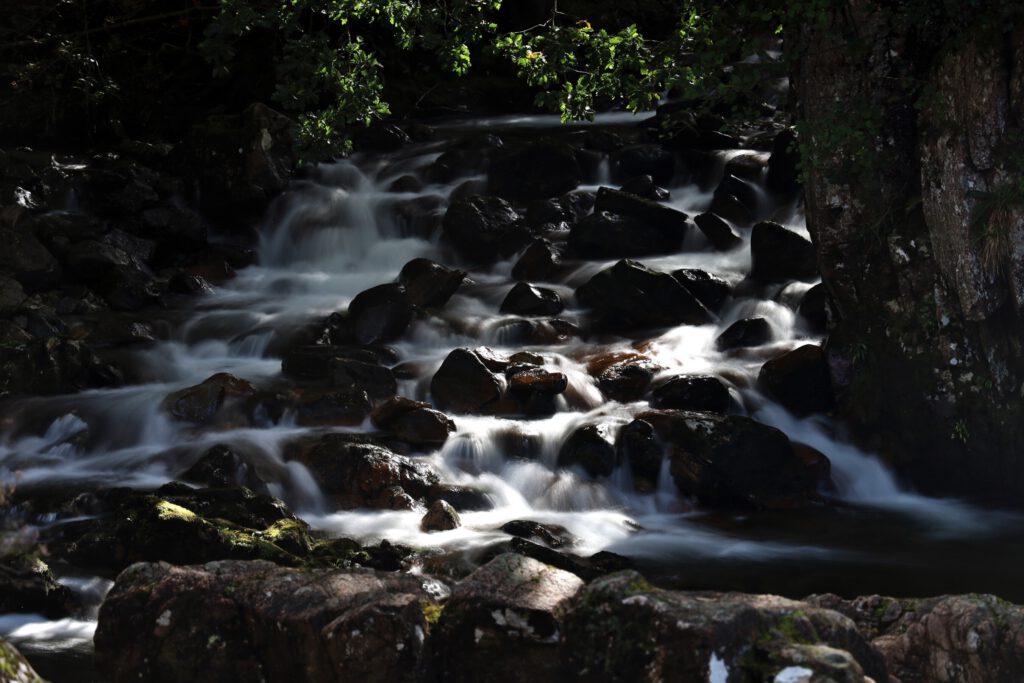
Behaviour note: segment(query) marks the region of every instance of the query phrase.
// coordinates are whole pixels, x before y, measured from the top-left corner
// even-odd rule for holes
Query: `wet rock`
[[[649,411],[635,416],[650,423],[668,446],[673,479],[682,494],[694,497],[706,507],[787,508],[816,504],[819,500],[818,494],[820,467],[799,457],[786,436],[780,431],[745,417],[681,411]]]
[[[303,426],[333,426],[337,425],[354,426],[361,424],[371,412],[372,404],[366,391],[356,388],[337,390],[311,390],[303,393],[295,407],[295,415],[296,423]]]
[[[426,533],[444,531],[455,529],[461,526],[461,520],[459,514],[450,504],[443,500],[437,500],[432,503],[423,517],[420,524],[420,529]]]
[[[797,681],[798,668],[805,669],[806,680],[867,683],[865,674],[878,681],[888,680],[884,663],[865,641],[852,621],[839,613],[777,596],[669,591],[654,588],[635,572],[626,571],[599,578],[580,590],[565,623],[565,650],[570,668],[581,681],[711,681],[724,680],[734,672],[750,672],[753,681]],[[819,655],[818,646],[838,657]]]
[[[196,250],[207,244],[207,228],[198,214],[188,209],[173,205],[166,205],[145,210],[140,214],[139,231],[142,235],[156,241],[162,245],[161,249],[166,252],[174,250],[178,252]]]
[[[60,281],[61,267],[57,260],[26,228],[24,221],[13,227],[0,226],[0,242],[4,247],[0,252],[0,271],[8,274],[16,280],[30,293],[47,290],[57,285]]]
[[[766,319],[756,317],[738,320],[732,324],[716,338],[715,345],[719,351],[726,351],[739,348],[760,346],[771,341],[774,336],[770,325]]]
[[[101,608],[95,640],[97,668],[113,683],[142,680],[164,682],[189,680],[199,683],[229,680],[245,683],[277,683],[300,680],[319,683],[339,680],[339,670],[346,679],[375,683],[414,681],[428,625],[424,605],[434,605],[433,585],[416,576],[360,571],[319,570],[307,571],[283,568],[267,562],[217,562],[199,566],[176,567],[165,564],[139,564],[122,573]]]
[[[730,158],[726,163],[724,169],[726,174],[735,176],[745,180],[757,183],[760,182],[767,168],[767,163],[760,155],[754,154],[739,154]]]
[[[147,269],[139,268],[132,266],[116,266],[106,273],[97,285],[97,289],[111,308],[126,311],[135,311],[145,307],[159,304],[161,300],[162,288]]]
[[[570,339],[582,336],[580,328],[576,325],[565,320],[555,318],[546,320],[530,319],[511,319],[500,322],[492,329],[496,336],[505,344],[522,345],[526,346],[564,344]]]
[[[551,277],[561,263],[561,257],[559,252],[547,239],[535,239],[512,268],[512,278],[529,281],[535,280],[544,281]]]
[[[4,683],[44,683],[43,679],[36,673],[32,666],[16,648],[4,639],[0,639],[0,668],[3,672]]]
[[[709,212],[719,216],[735,225],[742,227],[748,227],[755,219],[755,215],[752,209],[734,194],[716,193],[709,208]]]
[[[7,316],[15,313],[25,300],[26,295],[22,286],[18,281],[5,275],[0,274],[0,316]]]
[[[664,456],[664,450],[652,425],[642,420],[634,420],[619,431],[615,444],[618,460],[628,462],[639,489],[654,490],[658,482]]]
[[[604,211],[596,211],[572,227],[569,234],[568,245],[571,254],[584,258],[605,258],[642,256],[674,253],[681,248],[687,229],[685,223],[680,226],[658,226],[637,218]]]
[[[690,227],[688,216],[682,212],[655,201],[622,191],[602,186],[597,193],[594,206],[594,212],[609,212],[616,215],[634,218],[645,224],[669,233],[685,234]]]
[[[121,372],[115,367],[100,360],[87,345],[81,342],[58,337],[51,337],[43,339],[0,345],[0,394],[48,394],[69,393],[88,388],[119,386],[124,382]]]
[[[492,262],[515,253],[529,242],[532,236],[510,204],[501,198],[489,196],[474,196],[454,202],[445,214],[442,225],[445,236],[458,251],[471,258],[485,262]]]
[[[106,274],[118,267],[131,268],[138,268],[141,264],[122,249],[112,244],[98,240],[87,240],[75,244],[68,253],[65,260],[68,270],[82,281],[88,284],[97,282]]]
[[[510,366],[507,372],[509,379],[509,390],[515,392],[537,392],[542,394],[555,395],[563,393],[568,388],[568,378],[561,372],[549,372],[537,367],[528,365]]]
[[[816,257],[813,245],[808,239],[776,223],[765,221],[754,226],[751,235],[751,251],[752,265],[749,277],[759,283],[770,283],[791,280],[809,281],[818,278]]]
[[[432,487],[426,496],[426,500],[431,502],[438,501],[443,501],[459,512],[487,510],[494,508],[494,501],[486,489],[473,486],[463,486],[447,484],[437,484]]]
[[[504,198],[516,200],[541,199],[558,196],[575,189],[580,183],[583,175],[573,148],[563,142],[552,140],[540,140],[520,149],[496,154],[492,159],[488,175],[488,192]]]
[[[743,243],[743,238],[724,220],[711,212],[705,212],[695,217],[694,222],[715,249],[721,251],[727,251],[735,248]]]
[[[331,376],[334,361],[340,359],[349,360],[372,365],[395,362],[398,358],[390,348],[379,346],[362,346],[322,344],[300,346],[290,349],[285,353],[282,363],[282,372],[285,376],[302,380],[322,380]]]
[[[513,520],[502,525],[499,530],[512,536],[541,543],[553,549],[558,549],[575,545],[578,540],[562,525],[542,523],[530,520]]]
[[[673,154],[659,145],[641,144],[624,147],[613,153],[611,160],[614,177],[621,181],[637,176],[649,175],[657,185],[670,185],[675,172],[675,159]]]
[[[428,308],[441,308],[459,288],[466,276],[464,271],[451,269],[425,258],[418,258],[410,261],[403,267],[398,278],[399,283],[404,286],[409,300],[413,305]]]
[[[388,368],[356,360],[341,358],[333,358],[329,364],[332,386],[340,390],[353,391],[364,391],[372,400],[381,400],[389,398],[395,395],[397,391],[397,382],[392,371]]]
[[[99,571],[119,571],[136,562],[155,561],[189,564],[220,559],[266,559],[285,565],[298,565],[310,554],[314,543],[305,523],[291,515],[281,502],[241,487],[196,490],[182,483],[171,483],[151,493],[117,489],[81,496],[73,503],[95,518],[84,525],[66,547],[57,546],[57,552],[76,565]]]
[[[781,198],[787,200],[796,196],[800,189],[799,178],[799,171],[800,157],[795,133],[789,129],[778,134],[773,141],[771,156],[769,157],[766,184],[767,188]]]
[[[1021,668],[1024,664],[1024,609],[992,595],[972,595],[916,599],[899,599],[873,595],[847,600],[835,595],[810,596],[806,601],[816,606],[840,612],[853,620],[884,660],[890,675],[904,683],[924,683],[932,681],[956,681],[966,683],[1010,683],[1019,679]]]
[[[590,477],[609,477],[619,463],[618,455],[612,443],[609,428],[605,425],[585,425],[574,430],[562,445],[558,455],[558,467],[580,466]]]
[[[429,404],[400,397],[396,397],[375,409],[371,415],[374,424],[393,433],[395,437],[416,447],[431,448],[439,448],[456,429],[454,422],[443,413],[432,409]]]
[[[460,413],[481,413],[501,399],[502,383],[488,368],[480,353],[466,349],[454,349],[446,358],[431,380],[431,395],[436,405],[442,410]]]
[[[255,393],[255,389],[249,382],[225,373],[220,373],[207,379],[202,383],[173,392],[164,399],[161,407],[175,420],[188,422],[205,423],[212,420],[224,402],[226,397],[237,396],[248,396]]]
[[[214,288],[204,277],[186,272],[178,272],[173,275],[168,283],[168,291],[173,293],[194,296],[205,295],[213,293]]]
[[[406,174],[394,180],[388,187],[387,191],[393,193],[419,193],[423,188],[423,182],[413,174]]]
[[[399,284],[383,284],[364,291],[356,295],[349,305],[348,312],[356,339],[361,344],[375,344],[394,340],[400,337],[412,321],[413,313],[413,306],[403,286]]]
[[[656,184],[651,175],[638,175],[630,178],[624,182],[620,189],[622,192],[632,194],[649,200],[658,201],[667,201],[670,197],[670,192],[666,189]]]
[[[706,375],[680,375],[671,378],[652,391],[651,400],[652,407],[718,413],[725,413],[731,403],[731,399],[728,389],[717,377]]]
[[[382,508],[389,497],[388,489],[398,487],[413,500],[423,499],[439,479],[437,473],[427,465],[371,443],[365,443],[346,434],[329,434],[324,436],[311,448],[295,454],[295,459],[307,467],[323,492],[331,496],[334,503],[346,509],[361,507]]]
[[[213,488],[225,488],[235,486],[243,486],[257,492],[266,493],[266,484],[244,458],[227,445],[216,445],[205,451],[195,463],[179,476],[182,480],[196,483]]]
[[[571,599],[583,585],[582,579],[572,574],[517,554],[503,554],[486,564],[457,585],[445,606],[432,637],[428,660],[428,677],[433,680],[521,682],[564,679],[568,672],[562,669],[559,653],[563,619]]]
[[[29,613],[40,614],[50,619],[57,619],[69,616],[78,605],[78,601],[75,596],[68,588],[57,582],[47,565],[37,557],[27,554],[12,554],[0,558],[0,613]]]
[[[758,386],[775,398],[788,409],[800,415],[816,412],[827,412],[835,407],[835,399],[824,352],[820,346],[808,344],[783,354],[778,357],[768,361],[762,367],[758,376]]]
[[[292,135],[294,124],[290,119],[262,104],[256,103],[246,108],[241,115],[215,115],[193,129],[187,148],[191,156],[189,164],[193,171],[196,193],[203,211],[224,223],[238,227],[248,225],[262,214],[272,198],[286,188],[297,160]]]
[[[622,402],[630,402],[638,400],[643,396],[656,374],[665,368],[645,356],[629,355],[619,360],[620,354],[607,354],[588,363],[588,371],[597,381],[599,389],[609,399]]]
[[[564,310],[564,305],[558,293],[553,290],[536,286],[523,282],[518,282],[507,294],[500,308],[500,312],[526,316],[548,316],[557,315]]]
[[[699,269],[680,269],[672,272],[672,276],[688,291],[710,311],[715,313],[719,312],[732,294],[732,288],[724,279]]]
[[[799,304],[797,310],[798,315],[801,316],[811,331],[820,334],[825,334],[827,327],[826,298],[826,293],[823,283],[818,283],[806,291]]]
[[[615,329],[626,330],[677,326],[681,324],[701,325],[712,321],[712,314],[671,275],[647,269],[643,264],[629,260],[623,260],[597,274],[575,292],[580,305],[593,309],[602,324]]]

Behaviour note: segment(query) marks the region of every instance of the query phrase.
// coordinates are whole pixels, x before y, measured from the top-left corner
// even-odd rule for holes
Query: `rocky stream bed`
[[[647,116],[604,115],[595,124],[566,127],[541,116],[454,120],[372,128],[351,159],[301,168],[294,178],[287,120],[257,104],[238,117],[221,117],[195,129],[187,150],[138,143],[90,154],[3,150],[0,219],[0,466],[5,487],[0,629],[51,681],[635,680],[820,682],[1017,681],[1024,662],[1024,639],[1019,582],[1024,525],[1020,516],[917,495],[900,484],[879,460],[851,445],[829,413],[835,405],[825,357],[826,300],[799,205],[790,132],[767,124],[739,132],[670,104]],[[35,680],[12,652],[0,660],[0,678]]]

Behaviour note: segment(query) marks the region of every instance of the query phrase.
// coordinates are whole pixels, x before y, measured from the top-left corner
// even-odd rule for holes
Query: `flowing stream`
[[[508,537],[497,529],[509,520],[528,519],[565,525],[580,541],[573,551],[584,555],[606,549],[635,559],[643,569],[679,586],[805,593],[810,591],[924,593],[987,590],[1022,599],[1015,577],[1024,563],[1020,557],[1021,520],[1013,515],[979,510],[955,501],[928,499],[902,488],[880,461],[837,438],[838,428],[823,418],[798,419],[751,388],[764,359],[818,338],[803,328],[792,307],[811,283],[789,283],[763,299],[738,297],[728,303],[716,324],[670,328],[647,342],[644,351],[670,374],[705,373],[724,379],[737,403],[757,419],[826,454],[831,459],[836,505],[824,509],[739,515],[702,512],[679,498],[668,475],[655,491],[636,493],[627,466],[599,481],[555,466],[559,445],[573,427],[595,417],[624,424],[645,405],[605,401],[585,369],[586,359],[598,353],[631,349],[632,340],[596,344],[574,340],[562,345],[525,347],[509,342],[498,307],[513,283],[514,258],[482,269],[460,261],[438,238],[411,236],[396,207],[417,200],[440,216],[462,178],[449,184],[427,184],[418,192],[389,192],[392,181],[409,174],[420,177],[460,130],[519,131],[553,125],[546,117],[520,117],[441,127],[441,141],[413,145],[391,155],[361,156],[317,167],[274,203],[260,227],[259,262],[200,299],[170,339],[138,353],[136,361],[146,381],[140,385],[25,401],[0,436],[0,464],[6,483],[22,489],[82,489],[116,486],[151,488],[175,478],[211,445],[229,443],[277,475],[271,489],[315,528],[367,542],[383,539],[415,546],[469,549]],[[299,427],[289,414],[256,428],[205,430],[169,420],[159,407],[169,392],[199,383],[216,372],[229,372],[261,386],[273,386],[282,371],[277,341],[310,319],[344,309],[359,291],[394,280],[405,263],[419,256],[469,270],[471,275],[436,318],[417,320],[394,347],[401,361],[421,368],[421,379],[402,381],[399,394],[429,401],[429,378],[452,348],[486,346],[507,354],[528,348],[544,355],[547,367],[567,374],[573,400],[551,417],[530,420],[453,415],[458,430],[439,451],[416,455],[433,463],[448,482],[483,487],[495,503],[492,510],[463,513],[460,529],[427,535],[419,530],[422,511],[341,511],[333,509],[303,466],[283,460],[283,445],[318,428]],[[87,650],[95,622],[0,616],[0,631],[30,650]],[[680,254],[641,259],[653,269],[701,268],[734,284],[743,280],[751,265],[747,242],[726,253],[710,251],[696,233]],[[769,320],[773,341],[741,355],[717,352],[714,339],[732,322],[755,315]],[[547,283],[570,305],[562,317],[571,321],[581,316],[571,295],[575,288],[615,261],[580,261],[557,283]],[[671,187],[670,205],[693,216],[707,209],[712,193],[681,182]],[[540,456],[532,462],[505,458],[501,438],[512,430],[539,442]],[[98,601],[110,582],[69,575],[61,580]],[[789,216],[788,228],[807,234],[795,207],[774,207]],[[606,162],[582,192],[609,183]],[[368,423],[339,431],[370,431]]]

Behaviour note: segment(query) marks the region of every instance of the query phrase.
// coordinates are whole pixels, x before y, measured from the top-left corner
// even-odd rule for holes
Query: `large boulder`
[[[376,286],[357,294],[349,304],[348,314],[356,340],[361,344],[375,344],[395,340],[402,335],[412,320],[414,312],[413,305],[405,289],[401,284],[391,283]]]
[[[306,466],[321,489],[337,506],[347,509],[362,507],[391,509],[398,500],[410,504],[399,507],[411,507],[412,503],[427,496],[433,486],[439,482],[438,474],[428,465],[411,458],[399,455],[382,446],[360,439],[358,435],[340,434],[326,434],[309,447],[297,449],[292,458]]]
[[[431,380],[431,395],[436,405],[442,410],[460,413],[484,413],[501,399],[503,386],[501,380],[489,369],[486,358],[481,356],[481,352],[459,348],[449,353]]]
[[[77,606],[76,598],[69,588],[57,582],[47,565],[37,557],[30,554],[16,553],[0,557],[0,613],[28,613],[41,614],[52,620],[68,616]]]
[[[5,640],[0,638],[0,679],[5,683],[44,683],[44,680],[40,677],[21,653],[15,647]]]
[[[816,412],[826,412],[834,408],[835,400],[825,354],[820,345],[806,344],[764,363],[758,375],[758,387],[773,397],[789,410],[801,415]]]
[[[649,175],[655,183],[665,186],[671,183],[675,172],[675,158],[672,153],[659,145],[651,144],[638,144],[624,147],[616,151],[612,156],[611,160],[613,176],[622,181],[636,176]]]
[[[60,337],[47,337],[30,341],[19,339],[0,345],[0,395],[29,393],[34,394],[47,394],[70,393],[83,389],[116,386],[124,381],[119,369],[103,361],[83,342]]]
[[[483,681],[529,683],[534,681],[563,680],[571,675],[563,668],[559,650],[565,615],[572,599],[584,584],[578,576],[518,554],[502,554],[456,585],[432,634],[428,657],[428,679],[458,682]]]
[[[696,216],[693,221],[715,249],[721,251],[728,251],[742,244],[744,239],[723,219],[709,211]]]
[[[1011,683],[1019,680],[1024,663],[1024,608],[993,596],[972,594],[918,599],[899,599],[873,595],[847,600],[835,595],[810,596],[806,601],[816,606],[837,611],[852,619],[884,660],[890,674],[902,683]]]
[[[474,196],[454,202],[449,208],[444,217],[442,226],[445,237],[459,252],[472,259],[487,262],[491,262],[512,254],[523,247],[532,239],[532,235],[510,204],[501,198],[490,196]]]
[[[398,439],[415,447],[430,448],[439,448],[456,429],[454,422],[442,412],[432,409],[429,404],[400,397],[396,397],[377,407],[371,414],[371,418],[376,426],[389,431]]]
[[[749,277],[754,281],[765,284],[789,280],[811,281],[818,277],[817,262],[813,244],[806,238],[776,223],[764,221],[754,226],[750,242],[752,263]]]
[[[609,399],[622,402],[630,402],[638,400],[643,396],[654,377],[664,368],[648,357],[633,353],[609,353],[594,358],[587,364],[587,370],[597,381],[598,388]]]
[[[388,399],[397,393],[397,381],[392,370],[379,365],[346,358],[334,358],[330,363],[331,385],[338,389],[350,391],[364,391],[371,399],[378,400]]]
[[[638,488],[652,490],[659,480],[664,454],[664,449],[652,425],[646,421],[637,419],[622,428],[617,435],[615,444],[617,455],[620,461],[628,462]]]
[[[571,253],[579,257],[599,259],[619,257],[634,257],[672,253],[678,251],[682,246],[686,229],[673,227],[663,228],[630,216],[625,216],[605,211],[596,211],[573,226],[569,234],[568,245]]]
[[[492,159],[488,175],[488,191],[492,194],[513,200],[543,199],[558,196],[575,189],[581,182],[583,175],[574,150],[566,143],[553,140],[539,140],[519,149],[496,154]]]
[[[225,115],[213,116],[193,129],[188,147],[196,192],[202,211],[236,228],[248,225],[263,213],[271,199],[286,188],[298,160],[292,138],[293,121],[263,104],[255,103],[246,108],[241,115]]]
[[[413,305],[426,308],[438,308],[443,306],[457,290],[467,275],[464,271],[452,269],[425,258],[416,258],[405,264],[398,277],[398,282],[405,288],[407,297]]]
[[[557,315],[564,310],[564,304],[556,291],[547,288],[539,287],[523,282],[518,282],[508,293],[502,303],[500,309],[501,313],[509,313],[526,316],[550,316]]]
[[[655,589],[636,572],[626,571],[599,578],[580,591],[565,622],[565,650],[570,668],[577,680],[616,683],[669,680],[722,682],[736,680],[790,683],[805,681],[832,681],[836,683],[864,683],[888,680],[885,665],[857,630],[853,621],[837,612],[777,596],[728,593],[693,593]]]
[[[200,566],[176,567],[165,564],[137,564],[122,573],[101,607],[95,639],[97,668],[113,683],[143,680],[168,683],[181,681],[214,682],[229,680],[247,683],[304,681],[323,683],[344,680],[374,682],[415,681],[417,665],[428,628],[424,606],[435,604],[427,580],[412,575],[330,570],[304,571],[283,568],[268,562],[215,562]]]
[[[732,288],[726,280],[703,270],[686,268],[673,271],[672,275],[676,280],[711,312],[718,313],[732,294]]]
[[[174,420],[187,422],[202,423],[210,422],[214,418],[226,399],[232,397],[247,397],[256,394],[256,388],[247,381],[226,373],[218,373],[206,379],[202,383],[173,392],[164,399],[161,406]]]
[[[0,224],[0,242],[5,246],[0,252],[0,272],[6,273],[15,279],[30,293],[48,289],[58,284],[61,276],[61,268],[59,262],[28,229],[29,221],[21,221],[15,225],[10,227]]]
[[[702,325],[713,321],[713,316],[701,302],[669,274],[650,270],[641,263],[630,260],[621,260],[613,266],[598,273],[576,291],[576,297],[580,304],[593,310],[602,325],[621,330],[628,330],[677,326],[681,324]]]
[[[724,413],[732,403],[728,389],[717,377],[706,375],[676,375],[655,388],[651,394],[651,405],[655,408],[666,408],[705,412]]]
[[[557,463],[559,467],[581,467],[590,477],[605,477],[610,476],[619,463],[619,456],[613,444],[609,428],[605,425],[586,425],[575,429],[560,447]]]
[[[512,278],[529,281],[537,280],[544,281],[549,279],[561,264],[561,255],[558,249],[548,240],[542,238],[532,241],[512,268]]]
[[[299,426],[359,426],[372,411],[372,403],[366,391],[356,388],[346,388],[341,390],[325,389],[315,389],[303,392],[297,401],[295,407],[295,421]]]
[[[702,505],[710,507],[761,508],[788,508],[819,504],[818,489],[828,483],[827,469],[820,460],[823,456],[810,459],[800,456],[783,432],[745,417],[683,411],[648,411],[635,416],[652,425],[663,442],[668,445],[672,476],[680,493],[696,498]]]
[[[766,344],[772,340],[773,334],[772,328],[766,319],[757,317],[738,320],[732,324],[715,339],[716,348],[720,351],[726,351],[744,347],[754,347]]]

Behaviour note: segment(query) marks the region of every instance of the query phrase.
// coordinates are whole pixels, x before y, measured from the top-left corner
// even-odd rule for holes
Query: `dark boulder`
[[[519,282],[509,291],[500,307],[500,312],[526,316],[548,316],[557,315],[564,310],[564,305],[558,293],[551,289],[539,287],[523,282]]]
[[[649,175],[657,185],[670,185],[675,173],[675,158],[672,153],[659,145],[647,144],[639,144],[621,148],[614,153],[611,159],[613,176],[621,182],[636,176]]]
[[[425,258],[418,258],[410,261],[403,267],[397,280],[405,289],[409,300],[413,305],[426,308],[441,308],[459,288],[466,276],[464,271],[451,269]]]
[[[360,344],[372,344],[391,341],[400,337],[412,321],[414,311],[412,303],[403,286],[394,283],[379,285],[359,293],[349,304],[348,312],[356,339]]]
[[[70,393],[83,389],[116,386],[123,384],[123,378],[119,369],[104,362],[83,342],[59,337],[48,337],[29,341],[14,341],[8,344],[0,344],[0,394],[47,394]]]
[[[372,404],[366,391],[353,387],[348,389],[335,390],[315,389],[304,392],[295,405],[295,419],[297,424],[304,426],[356,426],[362,423],[372,410]]]
[[[0,252],[0,271],[8,274],[16,280],[30,293],[47,290],[59,284],[61,273],[60,264],[50,251],[27,229],[29,226],[27,221],[23,221],[13,227],[0,226],[0,242],[4,245]]]
[[[510,204],[501,198],[490,196],[473,196],[454,202],[446,212],[442,225],[445,237],[458,251],[470,258],[486,262],[492,262],[515,253],[531,240],[532,236]]]
[[[231,680],[241,683],[302,681],[326,683],[343,679],[369,683],[414,682],[429,623],[424,615],[435,602],[422,577],[353,570],[300,570],[284,568],[268,562],[219,562],[182,568],[164,564],[139,564],[122,573],[101,608],[95,639],[97,669],[113,683],[144,680],[156,683],[186,680],[207,683]]]
[[[529,281],[536,280],[544,281],[551,277],[561,264],[561,256],[559,251],[548,239],[535,239],[524,252],[512,269],[512,278]]]
[[[22,286],[17,280],[0,273],[0,316],[8,316],[16,312],[25,300],[27,296]]]
[[[551,395],[561,394],[568,388],[568,379],[563,373],[546,371],[538,367],[527,365],[511,366],[506,372],[509,377],[509,389],[513,392],[536,392]]]
[[[649,411],[636,416],[652,425],[669,448],[672,476],[681,494],[695,497],[702,505],[709,507],[770,508],[788,508],[819,503],[818,487],[826,483],[820,480],[821,469],[817,463],[809,463],[798,455],[787,437],[780,431],[745,417],[681,411]]]
[[[372,365],[379,365],[383,363],[393,363],[397,361],[397,356],[391,349],[381,346],[364,346],[321,344],[313,344],[294,347],[286,351],[282,363],[282,372],[285,376],[302,380],[324,380],[331,377],[333,362],[337,359],[344,359]]]
[[[212,116],[193,129],[187,148],[191,156],[189,161],[200,206],[204,212],[234,227],[243,227],[260,216],[274,196],[286,189],[297,160],[292,134],[295,125],[292,120],[262,104],[256,103],[246,108],[241,115],[226,115]]]
[[[47,565],[37,557],[28,554],[14,553],[0,558],[0,613],[29,613],[40,614],[50,619],[57,619],[69,616],[78,606],[78,601],[70,589],[57,582]]]
[[[404,493],[413,501],[423,499],[439,481],[437,473],[427,465],[410,458],[396,454],[384,447],[363,441],[353,435],[341,434],[326,434],[309,448],[301,449],[292,456],[308,468],[323,492],[329,495],[337,506],[347,509],[362,507],[387,508],[396,488],[400,494]]]
[[[694,222],[715,249],[721,251],[727,251],[735,248],[743,243],[742,237],[724,220],[713,213],[706,212],[695,216]]]
[[[685,229],[670,228],[666,229],[654,226],[632,217],[601,211],[589,215],[573,226],[569,234],[568,247],[571,254],[583,258],[605,259],[624,256],[629,257],[664,254],[676,252],[681,248],[685,234]]]
[[[800,190],[799,175],[800,156],[795,133],[789,129],[778,134],[773,141],[771,156],[769,157],[766,184],[767,188],[785,201],[794,198]]]
[[[598,578],[580,591],[566,620],[564,645],[569,667],[580,681],[618,683],[641,681],[732,681],[734,671],[746,680],[770,682],[825,681],[867,683],[866,674],[878,681],[889,681],[883,661],[846,616],[807,603],[769,595],[670,591],[654,588],[636,572],[625,571]]]
[[[718,378],[706,375],[680,375],[671,378],[653,390],[651,396],[651,407],[707,412],[722,413],[727,411],[732,401],[728,389]]]
[[[713,321],[713,316],[699,300],[670,275],[648,269],[643,264],[629,260],[621,260],[613,266],[598,273],[576,291],[576,297],[580,304],[593,310],[602,324],[616,329],[627,330],[676,326],[682,324],[702,325]]]
[[[749,227],[757,217],[752,209],[735,195],[724,193],[715,193],[708,211],[740,227]]]
[[[824,334],[827,328],[826,291],[823,283],[818,283],[807,290],[801,299],[796,312],[805,322],[810,330],[815,333]]]
[[[219,373],[206,379],[202,383],[173,392],[164,399],[162,407],[173,419],[186,422],[204,423],[212,421],[227,397],[240,397],[251,396],[257,392],[251,383],[225,373]]]
[[[459,514],[450,504],[443,500],[436,500],[429,507],[422,519],[420,525],[421,530],[428,533],[452,530],[461,526],[461,520]]]
[[[773,397],[789,410],[801,415],[816,412],[826,412],[835,408],[835,399],[827,363],[824,352],[820,346],[807,344],[764,363],[758,375],[758,387]]]
[[[597,381],[598,387],[608,399],[623,402],[631,402],[640,399],[644,394],[655,376],[664,368],[649,358],[634,354],[617,354],[613,353],[600,356],[588,363],[588,371]]]
[[[641,490],[654,490],[658,482],[664,457],[664,449],[652,425],[642,420],[634,420],[619,431],[615,444],[618,460],[629,463],[637,488]]]
[[[776,223],[765,221],[754,226],[750,240],[752,264],[749,277],[756,282],[765,284],[789,280],[798,280],[807,281],[817,279],[818,274],[815,250],[810,240]]]
[[[429,644],[428,679],[460,682],[491,681],[498,683],[529,683],[534,681],[565,680],[570,673],[563,669],[559,649],[562,632],[562,623],[571,600],[584,584],[578,576],[521,555],[508,553],[495,558],[458,584],[446,604]]]
[[[553,549],[558,549],[574,545],[579,541],[562,525],[542,523],[530,520],[513,520],[502,525],[499,530],[514,537],[524,538],[535,542],[539,542]]]
[[[651,175],[639,175],[630,178],[625,181],[619,189],[623,192],[631,194],[647,199],[657,201],[667,201],[670,197],[670,192],[666,189],[656,184]]]
[[[699,269],[680,269],[672,272],[672,276],[688,291],[710,311],[715,313],[719,312],[732,294],[732,287],[722,278]]]
[[[558,196],[575,189],[582,180],[583,174],[574,149],[563,142],[552,140],[539,140],[519,149],[500,152],[493,156],[488,174],[488,193],[514,200],[541,199]]]
[[[558,467],[580,466],[590,477],[609,477],[620,462],[611,438],[607,425],[585,425],[574,430],[561,446],[558,456]]]
[[[364,391],[372,400],[381,400],[389,398],[395,395],[397,391],[397,381],[392,371],[386,367],[357,360],[342,358],[333,358],[329,365],[331,376],[331,384],[334,388],[351,391]]]
[[[196,483],[213,488],[225,488],[233,486],[243,486],[258,492],[266,493],[266,485],[252,466],[232,448],[226,445],[216,445],[205,451],[195,463],[179,476],[182,480]]]
[[[400,397],[396,397],[372,411],[371,418],[375,425],[392,433],[396,438],[415,447],[432,448],[439,448],[456,429],[454,422],[443,413],[432,409],[428,404]]]
[[[756,317],[738,320],[732,324],[715,339],[715,346],[720,352],[739,348],[760,346],[771,341],[774,336],[770,325],[765,318]]]
[[[436,405],[442,410],[460,413],[482,413],[501,399],[502,384],[489,368],[484,357],[478,352],[465,349],[454,349],[445,359],[431,381],[431,395]],[[500,367],[497,371],[503,371],[505,367]]]
[[[597,193],[594,206],[594,212],[607,212],[636,219],[644,223],[667,232],[675,232],[685,235],[690,226],[688,216],[684,213],[653,200],[644,198],[636,195],[606,187],[600,187]]]

